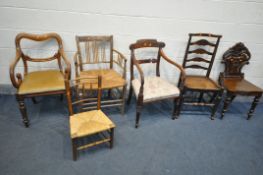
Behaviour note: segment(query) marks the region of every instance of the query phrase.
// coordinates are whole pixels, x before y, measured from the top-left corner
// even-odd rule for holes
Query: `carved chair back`
[[[209,77],[211,71],[219,43],[222,36],[221,35],[217,35],[204,33],[189,33],[189,38],[186,49],[183,64],[183,68],[188,69],[201,69],[205,71],[205,77]]]
[[[84,66],[90,64],[98,64],[105,63],[110,65],[110,68],[113,68],[113,37],[112,35],[110,36],[76,36],[77,50],[78,58],[77,62],[81,72],[82,71],[84,70]]]
[[[244,78],[244,73],[241,72],[242,69],[244,65],[249,64],[249,61],[251,57],[251,55],[248,49],[243,43],[239,42],[232,47],[227,50],[223,55],[223,58],[222,63],[226,64],[225,65],[225,69],[223,73],[220,75],[226,78]]]
[[[60,36],[58,34],[54,33],[40,34],[35,34],[21,33],[17,35],[15,39],[16,49],[17,55],[18,53],[21,57],[24,65],[24,74],[25,76],[28,72],[28,62],[47,62],[55,60],[57,60],[60,71],[62,71],[62,68],[61,57],[64,51],[63,50],[62,40]],[[55,39],[57,43],[58,47],[58,49],[53,56],[45,58],[33,58],[28,55],[24,53],[21,47],[21,41],[25,39],[39,42],[43,41],[47,41],[53,39]]]
[[[85,76],[87,77],[77,78],[73,80],[66,80],[65,83],[67,96],[68,104],[70,115],[72,115],[76,113],[87,111],[90,109],[90,102],[98,103],[97,104],[97,110],[100,110],[101,106],[101,97],[102,93],[101,88],[101,76]]]
[[[165,43],[161,42],[156,41],[158,40],[152,39],[142,39],[144,40],[139,40],[135,43],[130,45],[131,55],[131,63],[130,67],[131,73],[131,80],[135,79],[134,78],[134,70],[133,66],[135,61],[137,62],[135,63],[141,64],[152,63],[156,63],[156,76],[160,76],[160,71],[159,66],[160,68],[161,49],[165,47]],[[157,57],[155,58],[150,58],[146,59],[140,58],[140,59],[136,57],[135,51],[136,49],[140,49],[142,48],[157,48]]]

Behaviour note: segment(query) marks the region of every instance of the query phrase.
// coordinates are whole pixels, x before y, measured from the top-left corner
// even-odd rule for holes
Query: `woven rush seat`
[[[121,75],[114,70],[112,69],[98,69],[94,70],[89,70],[81,71],[79,77],[92,76],[101,76],[102,78],[102,89],[110,89],[124,86],[126,83],[125,79],[123,79]],[[95,88],[94,86],[93,88]]]
[[[163,79],[159,77],[145,77],[144,82],[144,96],[143,100],[144,102],[148,102],[152,101],[165,99],[170,98],[178,97],[180,93],[180,90],[174,85]],[[139,80],[138,79],[134,79],[132,82],[132,84],[136,97],[137,99],[138,97],[141,84]]]
[[[115,128],[115,124],[100,110],[91,110],[93,111],[84,112],[75,114],[71,116],[70,117],[70,134],[72,139],[90,135],[98,133],[104,131],[114,128]]]
[[[18,90],[18,94],[24,94],[33,93],[46,92],[60,90],[65,90],[64,76],[63,75],[59,70],[49,70],[45,71],[41,71],[31,72],[26,75]]]

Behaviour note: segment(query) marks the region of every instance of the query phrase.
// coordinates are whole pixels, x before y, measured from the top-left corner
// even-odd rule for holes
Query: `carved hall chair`
[[[260,88],[251,83],[244,78],[244,73],[241,72],[242,69],[244,65],[249,64],[249,60],[251,57],[251,55],[247,47],[242,43],[237,43],[232,47],[227,50],[224,54],[222,63],[224,63],[225,67],[225,68],[224,72],[220,73],[219,79],[219,83],[223,86],[226,91],[226,97],[224,101],[224,104],[223,109],[221,115],[221,119],[223,119],[225,112],[226,112],[229,105],[234,99],[237,95],[248,96],[254,96],[254,100],[248,114],[247,120],[249,120],[253,114],[254,111],[258,103],[260,98],[262,95],[263,90]]]
[[[67,80],[65,81],[67,93],[68,106],[70,114],[69,124],[70,130],[70,135],[72,143],[73,160],[76,160],[77,158],[78,151],[100,144],[105,143],[109,143],[110,148],[114,147],[113,146],[113,141],[115,124],[100,110],[101,105],[102,85],[101,76],[86,76],[84,77],[74,79],[76,80],[69,81]],[[89,100],[97,100],[97,108],[94,110],[89,110]]]
[[[161,58],[172,65],[179,69],[181,74],[182,74],[181,79],[183,83],[184,79],[184,70],[180,65],[176,63],[166,56],[162,49],[165,47],[165,43],[156,41],[155,39],[144,39],[136,41],[138,42],[130,45],[131,55],[131,59],[130,70],[131,76],[128,103],[129,104],[132,96],[133,90],[136,97],[136,120],[135,127],[138,128],[139,124],[140,115],[144,104],[156,101],[167,99],[174,99],[174,108],[172,116],[172,119],[175,119],[177,114],[177,107],[179,99],[180,93],[179,88],[175,85],[169,82],[165,79],[160,77],[160,64]],[[145,76],[141,65],[148,63],[155,63],[155,76]],[[147,54],[149,49],[155,49],[150,52],[154,52],[156,57],[147,59],[146,56],[140,59],[136,54],[138,50]],[[139,77],[135,79],[135,72],[134,67],[139,71]]]
[[[113,48],[113,36],[76,36],[77,50],[74,58],[75,62],[75,71],[76,77],[84,77],[88,75],[92,75],[96,76],[101,75],[102,77],[102,90],[107,90],[109,99],[102,96],[101,106],[102,108],[106,107],[121,106],[121,113],[124,114],[125,105],[126,83],[126,58],[119,52]],[[96,109],[96,103],[92,102],[90,104],[90,109]]]
[[[24,102],[24,98],[32,98],[33,102],[36,104],[35,97],[49,95],[62,94],[61,96],[62,98],[66,91],[65,86],[64,79],[70,79],[70,64],[67,59],[65,55],[62,43],[62,39],[58,34],[54,33],[40,34],[35,34],[21,33],[16,36],[15,42],[16,46],[16,56],[14,61],[10,66],[10,77],[13,85],[17,90],[16,97],[19,104],[20,111],[22,115],[23,122],[26,128],[29,126],[29,120],[27,116],[26,106]],[[30,40],[38,43],[55,41],[58,48],[54,55],[46,58],[34,58],[26,54],[23,50],[21,46],[21,42],[25,40],[26,41]],[[56,62],[57,67],[56,69],[29,71],[30,67],[28,65],[35,63],[47,64],[52,61]],[[24,70],[23,75],[17,71],[17,63],[22,60]]]
[[[221,35],[208,34],[204,33],[190,33],[188,43],[187,45],[183,62],[183,68],[185,69],[186,73],[184,85],[182,89],[180,105],[179,109],[181,110],[183,104],[187,105],[202,106],[209,106],[211,109],[211,119],[213,120],[222,96],[223,90],[218,84],[209,77],[210,75],[213,64],[221,37]],[[179,86],[181,86],[181,83],[179,79]],[[204,96],[205,95],[208,97],[204,98]]]

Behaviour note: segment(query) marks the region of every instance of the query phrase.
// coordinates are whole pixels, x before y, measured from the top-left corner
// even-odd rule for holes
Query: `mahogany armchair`
[[[97,76],[100,75],[102,76],[102,88],[103,92],[108,91],[108,98],[104,98],[102,95],[101,108],[118,106],[121,107],[121,113],[124,114],[125,106],[126,80],[126,64],[127,60],[122,54],[113,48],[113,36],[76,36],[77,50],[74,58],[75,64],[75,71],[76,77],[83,77],[91,75]],[[90,109],[96,109],[96,102],[90,102]]]
[[[25,127],[29,127],[29,121],[24,100],[26,98],[32,98],[33,102],[36,104],[35,97],[40,96],[59,94],[65,94],[66,90],[65,88],[64,79],[70,79],[70,64],[67,59],[65,55],[62,43],[62,39],[59,35],[55,33],[40,34],[19,33],[16,37],[15,41],[16,47],[16,56],[14,61],[10,66],[10,75],[11,81],[13,85],[17,90],[16,97],[19,104],[20,111],[22,115],[23,122]],[[38,42],[53,40],[52,39],[56,41],[58,48],[57,52],[53,56],[46,58],[33,58],[28,55],[26,55],[21,47],[21,40],[32,40]],[[45,70],[33,71],[29,72],[28,62],[44,62],[48,62],[56,60],[58,64],[58,69],[54,70]],[[21,73],[16,73],[15,69],[17,65],[20,60],[22,60],[24,68],[23,77]]]
[[[263,90],[255,85],[251,83],[244,78],[244,73],[241,72],[242,69],[244,65],[249,64],[249,61],[251,57],[251,55],[247,47],[242,43],[237,43],[232,47],[227,50],[224,54],[222,63],[224,63],[225,67],[225,68],[224,72],[220,73],[219,79],[219,83],[223,86],[226,91],[226,97],[224,101],[224,104],[223,109],[221,115],[221,119],[223,119],[225,112],[226,112],[229,105],[234,99],[237,95],[248,96],[254,96],[254,100],[248,113],[247,120],[249,120],[252,116],[259,101],[262,95]]]
[[[183,63],[183,67],[186,71],[185,81],[182,89],[180,105],[179,109],[181,110],[183,104],[190,105],[207,106],[211,107],[211,119],[213,120],[217,109],[220,102],[223,90],[216,82],[209,77],[210,75],[213,64],[219,43],[222,36],[218,35],[203,33],[190,33],[188,43],[186,49]],[[194,93],[199,93],[199,98],[194,98]],[[210,100],[205,99],[202,95],[206,94]],[[188,70],[192,70],[194,72],[189,73]],[[179,81],[179,86],[182,86],[180,80]],[[190,96],[188,95],[190,91]],[[203,70],[202,72],[199,70]]]
[[[128,101],[127,101],[129,105],[132,95],[133,90],[136,97],[136,118],[135,127],[138,128],[139,124],[140,115],[144,104],[156,101],[167,99],[174,99],[174,107],[172,117],[174,120],[177,116],[177,107],[179,100],[180,93],[180,89],[171,83],[164,79],[160,77],[160,62],[162,58],[167,62],[179,69],[181,74],[181,81],[183,86],[184,78],[185,74],[183,68],[178,64],[166,56],[162,49],[165,47],[165,43],[156,41],[155,39],[142,39],[144,40],[139,40],[135,43],[130,45],[131,55],[130,73],[131,73],[130,87]],[[153,48],[157,49],[156,54],[157,52],[157,57],[148,59],[139,59],[136,54],[136,50],[144,50],[147,52],[148,48]],[[156,76],[145,76],[143,70],[140,65],[148,63],[156,63]],[[134,67],[138,70],[139,74],[139,78],[135,78],[134,74]]]
[[[101,106],[102,80],[101,76],[85,76],[87,77],[77,78],[71,81],[67,80],[65,82],[67,93],[68,106],[70,114],[69,120],[70,134],[72,145],[73,160],[76,160],[77,158],[78,151],[100,144],[105,143],[109,143],[111,149],[113,147],[113,143],[114,133],[115,124],[102,112],[100,106]],[[97,108],[94,110],[89,110],[89,100],[97,100]]]

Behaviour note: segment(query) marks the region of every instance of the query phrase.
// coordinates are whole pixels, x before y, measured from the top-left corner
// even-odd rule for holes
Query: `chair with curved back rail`
[[[38,96],[52,95],[57,94],[65,94],[66,91],[65,86],[64,79],[70,79],[70,64],[67,59],[64,52],[61,38],[58,34],[54,33],[40,34],[35,34],[21,33],[16,36],[15,42],[16,46],[16,56],[14,62],[10,66],[10,77],[13,85],[17,90],[16,97],[19,104],[20,111],[22,115],[23,122],[26,128],[29,126],[29,120],[27,116],[26,107],[24,100],[26,98],[31,98],[35,104],[36,102],[34,98]],[[21,47],[21,40],[31,40],[37,42],[49,41],[53,39],[57,42],[58,48],[57,52],[52,56],[48,58],[33,58],[29,56],[24,53]],[[53,60],[57,60],[58,65],[58,69],[54,70],[42,70],[29,72],[28,62],[37,62],[41,63],[53,61]],[[22,77],[21,73],[16,73],[15,69],[17,64],[21,59],[24,66],[24,72]]]
[[[76,160],[78,151],[100,144],[105,143],[109,143],[111,149],[113,146],[113,141],[115,124],[102,112],[100,108],[101,102],[102,84],[101,80],[101,76],[85,76],[70,81],[66,79],[65,83],[67,94],[68,106],[70,114],[69,120],[70,134],[72,145],[73,160]],[[89,110],[89,100],[97,101],[97,109],[93,110]]]
[[[226,112],[229,105],[234,99],[237,95],[248,96],[254,96],[254,100],[248,113],[247,121],[248,120],[252,117],[252,116],[259,101],[262,95],[263,91],[262,89],[256,86],[248,81],[244,78],[244,73],[241,72],[242,69],[244,65],[249,64],[249,61],[251,57],[251,55],[247,47],[242,43],[237,43],[232,47],[227,50],[224,54],[222,63],[226,64],[225,65],[225,69],[224,72],[220,73],[219,79],[219,83],[223,86],[226,91],[226,97],[224,101],[224,104],[223,109],[221,115],[221,119],[223,119],[225,112]]]
[[[212,108],[211,113],[211,119],[213,120],[217,109],[220,102],[223,91],[221,87],[213,80],[209,77],[210,75],[213,64],[219,43],[222,36],[218,35],[203,33],[190,33],[188,43],[186,49],[183,63],[183,67],[186,71],[190,70],[194,71],[195,70],[203,70],[203,72],[197,72],[202,75],[196,75],[196,72],[189,74],[187,71],[185,78],[184,86],[183,86],[181,95],[182,95],[180,103],[180,111],[183,104],[191,105],[204,106],[208,106]],[[210,100],[203,98],[203,94],[210,95]],[[193,98],[193,93],[198,93],[200,98]],[[189,100],[187,94],[192,93],[190,96],[190,100],[186,101],[187,97]],[[179,80],[179,86],[181,83]],[[194,100],[197,99],[198,101]]]
[[[122,114],[124,114],[125,104],[126,82],[126,58],[119,52],[113,48],[113,36],[76,36],[77,51],[74,57],[75,67],[75,71],[76,77],[83,77],[91,75],[97,76],[100,75],[102,76],[102,90],[107,90],[109,99],[102,96],[101,107],[103,108],[107,107],[120,106]],[[90,109],[96,109],[96,102],[90,102]]]
[[[137,128],[139,125],[139,120],[143,105],[146,103],[167,99],[174,99],[174,108],[172,116],[172,119],[175,119],[177,115],[177,106],[179,102],[180,91],[181,90],[174,85],[163,78],[160,77],[160,63],[161,57],[167,62],[179,69],[182,76],[181,75],[182,86],[184,79],[184,70],[180,65],[176,63],[166,56],[162,49],[165,47],[165,43],[156,41],[155,39],[143,39],[138,41],[135,43],[130,45],[131,55],[131,63],[130,68],[131,76],[128,103],[129,105],[132,95],[132,91],[134,91],[136,98],[136,120],[135,127]],[[145,76],[140,64],[145,64],[148,63],[156,63],[156,76]],[[147,49],[156,49],[155,53],[156,53],[157,57],[148,59],[142,58],[138,58],[135,51],[137,50],[141,50],[146,53],[148,52]],[[134,67],[135,66],[140,74],[139,78],[135,78]]]

